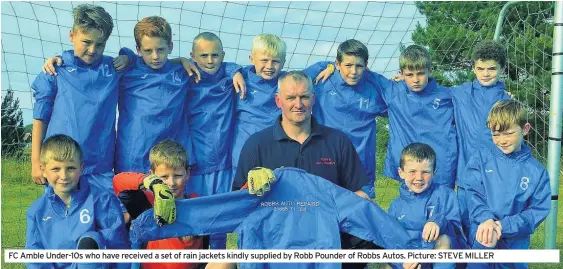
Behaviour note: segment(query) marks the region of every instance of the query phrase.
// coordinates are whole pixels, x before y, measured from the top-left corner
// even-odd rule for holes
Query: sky
[[[425,18],[417,10],[413,2],[274,2],[137,2],[105,1],[93,3],[103,7],[114,18],[114,29],[107,43],[104,55],[115,56],[121,47],[135,48],[133,29],[137,21],[147,16],[158,15],[166,19],[172,27],[174,48],[170,57],[189,57],[193,38],[202,31],[210,31],[218,34],[224,45],[225,61],[246,65],[250,64],[248,58],[254,36],[261,33],[277,34],[287,43],[287,54],[284,70],[302,69],[318,61],[334,60],[338,45],[349,38],[357,39],[368,46],[369,53],[368,68],[389,77],[398,71],[399,44],[412,44],[411,35],[418,23],[425,26]],[[84,2],[13,2],[3,1],[1,5],[1,35],[2,57],[1,73],[2,97],[10,87],[15,91],[14,95],[19,99],[26,125],[32,123],[33,96],[30,86],[46,59],[72,47],[67,35],[72,26],[72,8]]]

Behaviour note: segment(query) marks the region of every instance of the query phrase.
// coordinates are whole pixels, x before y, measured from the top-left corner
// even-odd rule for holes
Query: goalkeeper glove
[[[172,223],[176,220],[176,206],[174,197],[168,186],[156,175],[152,174],[144,178],[143,183],[145,188],[151,190],[154,194],[154,217],[156,221],[159,226]]]
[[[257,167],[252,169],[248,173],[248,179],[247,177],[249,194],[254,194],[258,196],[262,196],[266,192],[270,190],[270,183],[275,183],[276,179],[271,169],[261,167]]]

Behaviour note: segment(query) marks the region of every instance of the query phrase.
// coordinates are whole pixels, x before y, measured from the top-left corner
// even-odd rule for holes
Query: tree
[[[2,125],[1,130],[2,142],[1,144],[2,156],[11,156],[20,157],[22,150],[25,146],[24,139],[24,132],[22,112],[19,108],[19,99],[14,98],[13,89],[8,89],[6,95],[2,101],[1,116],[1,121]]]
[[[509,61],[505,71],[506,76],[505,83],[506,89],[514,94],[515,98],[527,105],[530,112],[529,120],[533,127],[533,134],[529,136],[530,144],[535,145],[541,156],[545,156],[547,131],[548,126],[549,96],[552,58],[554,2],[521,2],[508,9],[502,28],[501,43],[507,48]],[[473,80],[471,56],[474,46],[480,41],[486,39],[493,39],[498,18],[504,2],[458,2],[417,2],[416,6],[420,13],[426,16],[426,25],[418,25],[412,35],[413,42],[430,48],[434,70],[432,74],[442,86],[450,86]]]

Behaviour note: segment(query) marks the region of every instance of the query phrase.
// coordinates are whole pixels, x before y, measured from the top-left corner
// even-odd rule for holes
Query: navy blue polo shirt
[[[287,136],[281,125],[282,116],[280,115],[273,126],[269,127],[250,136],[242,148],[233,184],[233,189],[239,189],[246,181],[248,171],[255,167],[263,167],[271,169],[282,167],[293,167],[300,168],[310,173],[328,180],[335,184],[352,191],[360,190],[362,186],[368,184],[367,176],[357,153],[352,143],[346,135],[341,131],[318,124],[313,116],[311,120],[311,132],[309,137],[301,144]]]

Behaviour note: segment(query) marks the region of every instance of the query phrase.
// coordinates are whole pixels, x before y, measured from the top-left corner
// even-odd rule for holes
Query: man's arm
[[[232,187],[233,191],[238,190],[245,184],[247,175],[250,170],[256,167],[261,167],[261,163],[256,156],[259,156],[258,145],[253,140],[254,136],[250,136],[242,147],[236,173],[235,173]],[[274,169],[276,168],[268,167],[267,168]]]
[[[32,174],[32,178],[35,183],[43,185],[47,184],[46,180],[42,175],[40,165],[40,156],[41,146],[45,136],[48,124],[51,118],[53,108],[58,89],[57,88],[56,77],[42,73],[40,73],[32,84],[33,94],[36,101],[34,105],[33,117],[34,119],[32,133],[32,150],[31,154]]]
[[[500,221],[502,229],[502,235],[505,237],[517,237],[525,235],[531,235],[540,224],[547,216],[550,210],[550,199],[551,193],[549,181],[549,177],[546,171],[544,170],[541,176],[537,187],[529,202],[528,206],[520,213],[502,218]]]

